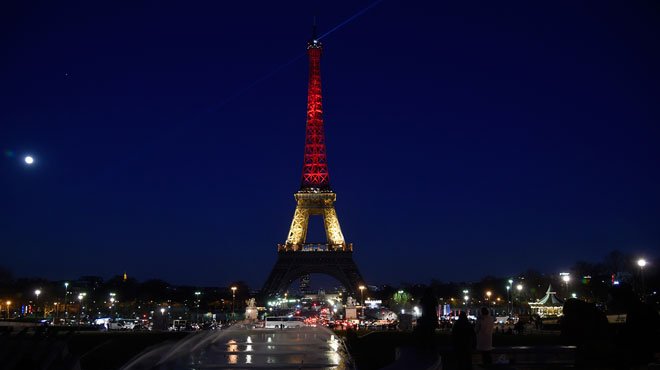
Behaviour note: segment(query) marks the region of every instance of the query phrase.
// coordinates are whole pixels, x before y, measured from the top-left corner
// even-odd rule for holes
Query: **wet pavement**
[[[341,339],[325,328],[305,328],[274,330],[232,328],[220,331],[196,333],[178,342],[168,344],[151,349],[138,356],[121,369],[127,370],[148,369],[332,369],[340,370],[353,369],[353,365]]]

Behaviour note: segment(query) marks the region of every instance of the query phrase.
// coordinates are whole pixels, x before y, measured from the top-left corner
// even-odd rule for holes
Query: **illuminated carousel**
[[[535,302],[530,302],[531,311],[533,315],[536,314],[542,318],[562,316],[563,312],[564,301],[558,298],[553,290],[551,285],[549,285],[545,296]]]

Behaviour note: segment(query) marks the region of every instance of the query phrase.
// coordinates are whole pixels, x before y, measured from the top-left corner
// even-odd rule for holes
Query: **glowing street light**
[[[24,160],[26,164],[31,165],[34,163],[34,159],[33,157],[28,155],[28,156],[25,157]]]
[[[65,314],[65,324],[68,314],[67,308],[68,290],[69,283],[67,282],[64,283],[65,288],[64,305],[63,310]]]
[[[198,319],[199,310],[200,298],[201,292],[199,291],[197,291],[193,294],[195,294],[197,302],[196,303],[196,322],[199,322],[199,317]]]
[[[511,300],[511,294],[510,292],[512,280],[509,280],[510,284],[506,286],[507,294],[507,307],[509,315],[510,317],[511,315],[511,306],[510,308]]]
[[[80,303],[79,324],[80,323],[82,323],[83,311],[83,307],[82,302],[84,297],[84,293],[83,295],[82,293],[78,295],[78,299]]]
[[[523,286],[522,284],[518,284],[516,287],[516,289],[519,291],[517,292],[521,292],[523,290]]]
[[[236,285],[231,287],[232,293],[232,318],[235,319],[235,293],[237,289]]]
[[[111,314],[110,316],[112,319],[113,315],[113,309],[115,300],[114,293],[110,293],[110,297],[111,296],[109,300],[111,304],[110,308]]]
[[[569,294],[568,291],[568,285],[570,280],[570,276],[569,273],[561,273],[562,277],[562,279],[565,283],[566,293],[567,298]]]
[[[644,277],[643,272],[644,268],[647,264],[646,260],[642,258],[640,258],[637,262],[637,263],[640,268],[641,288],[641,292],[642,300],[645,301],[645,294]]]
[[[41,290],[40,289],[36,289],[34,292],[34,293],[36,296],[36,302],[35,317],[37,313],[38,312],[39,304],[39,295],[41,294]]]
[[[363,319],[364,317],[364,290],[367,288],[363,285],[361,285],[360,284],[359,289],[361,293],[361,300],[362,314]]]
[[[7,319],[11,318],[10,317],[10,310],[9,308],[12,302],[9,300],[6,301],[7,311]]]
[[[492,292],[490,291],[488,291],[486,292],[487,300],[490,299],[490,298],[492,294]]]

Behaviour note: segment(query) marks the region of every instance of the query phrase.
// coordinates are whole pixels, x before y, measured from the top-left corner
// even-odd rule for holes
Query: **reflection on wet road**
[[[276,330],[244,329],[230,329],[224,331],[196,333],[177,343],[168,346],[154,349],[142,355],[127,365],[123,369],[245,369],[327,369],[340,370],[353,368],[350,357],[346,352],[342,341],[329,330],[325,328],[307,328]]]

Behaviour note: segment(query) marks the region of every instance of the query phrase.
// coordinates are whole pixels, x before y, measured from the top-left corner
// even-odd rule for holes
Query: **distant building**
[[[306,274],[299,278],[299,292],[303,293],[307,293],[309,292],[310,284],[310,280],[311,278],[310,274]]]

